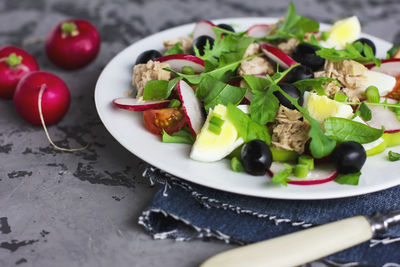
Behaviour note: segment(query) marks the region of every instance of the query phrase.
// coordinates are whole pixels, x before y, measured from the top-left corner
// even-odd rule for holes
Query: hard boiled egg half
[[[359,38],[361,33],[361,26],[359,20],[356,16],[354,16],[347,18],[337,21],[331,28],[328,33],[329,35],[328,39],[321,44],[327,47],[338,49],[343,49],[346,47],[346,43],[352,43]]]
[[[227,107],[221,104],[217,104],[209,113],[200,133],[198,133],[190,154],[191,159],[204,162],[214,162],[222,159],[228,155],[236,148],[244,142],[242,138],[238,136],[238,132],[232,123],[227,118]]]
[[[324,95],[320,97],[317,93],[304,92],[304,102],[303,106],[309,111],[310,116],[322,124],[326,118],[331,117],[351,118],[353,114],[353,110],[351,106],[331,99]]]

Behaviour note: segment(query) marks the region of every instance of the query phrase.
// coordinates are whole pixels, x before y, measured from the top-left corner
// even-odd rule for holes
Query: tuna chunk
[[[193,39],[189,37],[179,37],[179,38],[172,40],[168,40],[163,42],[163,44],[166,50],[168,50],[172,48],[175,44],[179,42],[181,43],[181,47],[185,54],[190,54],[192,49]]]
[[[137,92],[136,98],[143,96],[143,91],[147,82],[151,80],[169,80],[171,77],[171,73],[167,71],[163,70],[163,68],[169,67],[169,63],[161,63],[158,61],[154,61],[150,60],[145,64],[138,64],[134,66],[133,71],[133,76],[132,85],[136,88]]]
[[[304,153],[304,148],[306,143],[309,138],[308,133],[310,129],[310,125],[303,118],[302,114],[298,111],[289,109],[281,105],[279,109],[278,113],[275,119],[275,123],[273,127],[272,143],[273,147],[278,149],[290,151],[294,151],[300,154]]]

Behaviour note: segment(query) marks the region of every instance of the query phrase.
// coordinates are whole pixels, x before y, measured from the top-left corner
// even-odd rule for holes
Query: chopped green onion
[[[208,127],[208,130],[218,135],[221,133],[221,127],[215,124],[210,123]]]
[[[349,98],[345,95],[340,93],[336,93],[334,96],[334,100],[338,102],[346,102],[348,99]]]
[[[217,115],[212,115],[212,116],[209,122],[211,124],[213,124],[219,127],[221,127],[224,123],[225,121],[222,119]]]
[[[309,170],[313,170],[314,168],[314,160],[311,156],[305,155],[301,155],[298,159],[298,163],[301,164],[307,165]]]
[[[190,66],[186,66],[182,67],[182,73],[186,75],[193,75],[195,74],[194,69]]]
[[[386,59],[390,59],[393,58],[398,51],[399,50],[399,46],[395,45],[393,45],[387,52],[387,54]]]
[[[321,34],[321,40],[326,41],[329,37],[329,32],[325,31],[322,31]]]
[[[176,99],[172,99],[169,104],[168,107],[171,108],[176,108],[180,106],[181,104],[181,102],[180,101]]]
[[[369,86],[366,90],[365,92],[366,96],[368,102],[373,103],[379,103],[380,101],[380,96],[378,88],[374,86]]]
[[[396,161],[400,160],[400,153],[392,152],[394,151],[389,151],[388,153],[388,157],[390,161]]]
[[[300,178],[304,178],[308,175],[308,171],[309,171],[308,165],[304,164],[297,164],[294,168],[294,174],[295,176]]]
[[[231,161],[231,166],[233,171],[238,172],[243,172],[245,171],[243,166],[239,159],[237,157],[233,157]]]

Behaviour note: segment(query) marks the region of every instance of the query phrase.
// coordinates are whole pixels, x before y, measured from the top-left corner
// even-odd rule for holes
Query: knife
[[[241,247],[220,253],[210,258],[200,265],[200,267],[263,267],[267,266],[280,267],[298,266],[310,262],[351,247],[369,240],[374,236],[382,234],[386,232],[390,226],[400,223],[400,210],[396,210],[384,215],[375,212],[371,217],[361,216],[356,216],[319,226],[314,227],[279,237]]]

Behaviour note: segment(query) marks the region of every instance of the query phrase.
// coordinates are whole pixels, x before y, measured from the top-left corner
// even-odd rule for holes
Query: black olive
[[[140,64],[146,64],[149,60],[153,60],[162,56],[162,55],[159,51],[155,50],[149,50],[142,52],[137,58],[135,64],[135,65]]]
[[[316,50],[317,52],[318,48],[309,44],[303,43],[305,44],[299,44],[294,50],[292,55],[293,59],[302,64],[303,65],[310,67],[313,71],[317,71],[323,68],[323,67],[325,63],[325,59],[321,58],[320,56],[316,55]]]
[[[299,55],[310,54],[315,54],[315,53],[318,49],[318,47],[312,45],[307,43],[303,43],[298,45],[297,46],[293,52],[293,57],[295,57]]]
[[[336,147],[332,154],[333,163],[334,162],[339,173],[345,174],[358,172],[364,164],[367,158],[365,150],[362,145],[356,142],[352,141],[348,141],[342,143]]]
[[[247,173],[254,175],[265,175],[267,170],[269,169],[272,163],[272,154],[269,148],[265,142],[261,140],[256,139],[247,143],[242,147],[241,152],[241,159],[243,166]]]
[[[374,43],[369,39],[365,38],[361,38],[357,40],[353,43],[360,42],[363,44],[366,44],[371,47],[374,55],[376,55],[376,47]],[[366,55],[362,52],[360,53],[364,56]]]
[[[198,51],[199,51],[200,55],[204,55],[204,49],[206,45],[207,42],[209,42],[210,46],[211,49],[215,40],[209,36],[205,35],[202,35],[198,37],[193,41],[193,50],[194,52],[194,47],[197,47]]]
[[[218,24],[217,27],[224,29],[228,31],[235,32],[235,31],[232,26],[231,26],[227,24]]]
[[[294,98],[298,98],[298,103],[300,106],[303,105],[303,96],[300,91],[300,90],[295,87],[294,85],[287,83],[278,83],[279,87],[290,96]],[[277,91],[276,91],[272,94],[274,94],[282,105],[290,109],[296,109],[296,108],[281,92]]]
[[[291,70],[285,77],[285,82],[288,83],[293,83],[297,81],[306,79],[310,79],[314,78],[314,74],[311,68],[307,66],[301,65],[299,65]]]

